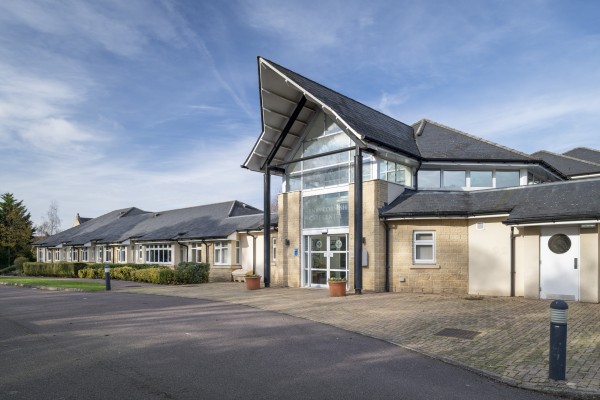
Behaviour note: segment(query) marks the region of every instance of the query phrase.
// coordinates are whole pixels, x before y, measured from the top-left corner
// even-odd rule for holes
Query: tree
[[[13,260],[18,256],[23,256],[28,258],[32,258],[31,247],[32,241],[33,227],[30,214],[27,210],[22,201],[17,201],[11,193],[6,193],[0,196],[0,263],[4,263],[8,266],[12,265]]]
[[[50,204],[49,208],[46,214],[46,218],[43,218],[42,223],[35,228],[37,234],[44,236],[50,236],[60,232],[61,224],[61,220],[58,214],[58,204],[56,200],[52,200]]]

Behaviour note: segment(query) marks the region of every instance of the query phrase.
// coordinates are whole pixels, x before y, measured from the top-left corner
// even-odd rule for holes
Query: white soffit
[[[342,120],[335,112],[310,93],[292,81],[265,60],[259,58],[260,91],[263,131],[243,167],[256,171],[261,171],[263,165],[302,97],[305,96],[307,100],[305,104],[277,152],[273,160],[275,164],[291,158],[290,153],[319,109],[335,119],[336,123],[352,138],[353,136],[362,142],[362,137]]]

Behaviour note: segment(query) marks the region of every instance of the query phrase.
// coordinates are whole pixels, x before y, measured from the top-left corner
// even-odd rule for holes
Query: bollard
[[[110,267],[106,265],[104,268],[105,276],[106,290],[109,291],[111,290],[110,275]]]
[[[550,335],[549,371],[549,379],[558,380],[565,380],[566,370],[567,324],[567,318],[568,306],[566,302],[562,300],[555,300],[550,304],[551,312]]]

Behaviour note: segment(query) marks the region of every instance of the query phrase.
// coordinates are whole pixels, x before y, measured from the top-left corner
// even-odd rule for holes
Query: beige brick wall
[[[378,209],[382,207],[387,199],[388,186],[387,182],[378,180],[363,181],[363,236],[366,242],[363,248],[363,253],[366,249],[368,256],[368,266],[362,268],[363,282],[363,290],[368,290],[380,292],[385,291],[385,228],[384,224],[380,222]],[[350,287],[352,291],[354,287],[354,184],[350,184],[349,189],[349,255]]]
[[[450,220],[418,220],[390,222],[391,231],[390,236],[391,247],[390,262],[392,270],[391,290],[398,292],[467,294],[468,266],[468,231],[467,220],[463,219]],[[413,231],[436,231],[436,264],[429,268],[413,265]],[[401,277],[405,279],[405,283],[399,281]]]
[[[277,249],[278,254],[276,262],[271,264],[271,282],[272,286],[279,286],[300,287],[301,283],[301,259],[302,255],[301,240],[301,192],[280,193],[278,196],[278,216]],[[294,256],[294,249],[298,249],[298,256]],[[286,238],[290,243],[287,247],[285,244]]]

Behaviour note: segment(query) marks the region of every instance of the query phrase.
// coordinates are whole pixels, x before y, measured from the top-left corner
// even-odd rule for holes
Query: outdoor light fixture
[[[288,247],[290,246],[290,241],[289,239],[285,239],[284,242],[285,246],[289,246]]]

